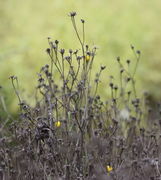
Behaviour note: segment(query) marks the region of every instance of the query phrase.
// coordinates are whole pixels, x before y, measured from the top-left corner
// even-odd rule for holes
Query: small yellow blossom
[[[113,170],[112,166],[108,165],[106,167],[108,173],[112,171]]]
[[[88,62],[90,59],[90,55],[86,55],[85,60]]]
[[[60,121],[56,121],[55,124],[56,127],[60,127],[61,126],[61,122]]]

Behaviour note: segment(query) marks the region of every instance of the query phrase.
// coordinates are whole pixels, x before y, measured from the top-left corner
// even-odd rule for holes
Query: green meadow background
[[[9,76],[14,75],[18,76],[20,86],[25,98],[30,102],[34,96],[34,88],[36,84],[37,73],[42,65],[49,63],[49,59],[45,51],[48,46],[47,37],[60,40],[60,46],[67,49],[72,48],[76,49],[80,48],[72,27],[68,13],[75,10],[78,14],[76,18],[79,24],[81,18],[85,19],[86,37],[86,42],[91,46],[95,45],[99,48],[94,64],[94,71],[95,73],[100,65],[106,65],[107,69],[102,76],[101,90],[104,95],[108,94],[109,75],[116,74],[118,67],[115,57],[120,56],[123,61],[130,59],[134,62],[134,57],[130,47],[132,43],[136,49],[142,50],[141,60],[137,72],[137,88],[140,93],[148,90],[152,95],[155,100],[161,98],[161,25],[160,21],[161,17],[161,0],[72,0],[28,0],[24,1],[20,0],[0,0],[0,80],[0,84],[3,88],[1,92],[5,98],[9,111],[16,112],[18,102],[10,82]]]

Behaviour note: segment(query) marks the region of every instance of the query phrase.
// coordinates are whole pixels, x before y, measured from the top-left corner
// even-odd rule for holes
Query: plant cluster
[[[69,14],[76,35],[82,49],[71,50],[73,49],[66,50],[60,47],[59,41],[48,38],[49,46],[46,51],[50,59],[50,65],[47,64],[43,66],[38,74],[38,84],[36,88],[35,106],[33,107],[27,102],[22,99],[18,87],[18,80],[16,76],[10,77],[14,90],[19,100],[20,116],[18,120],[14,120],[11,124],[0,131],[0,179],[47,180],[78,180],[126,180],[135,179],[139,180],[146,179],[161,179],[161,155],[161,138],[160,134],[161,126],[160,113],[156,116],[149,107],[148,96],[146,93],[139,99],[135,86],[135,76],[141,53],[132,46],[131,47],[135,57],[134,66],[131,67],[131,61],[127,60],[125,65],[118,56],[117,60],[119,67],[119,81],[117,82],[113,76],[110,76],[109,89],[111,95],[107,100],[103,100],[98,91],[101,74],[105,70],[106,66],[101,66],[94,79],[91,77],[92,67],[95,60],[97,49],[96,47],[91,47],[85,43],[85,21],[81,19],[82,27],[82,37],[77,27],[75,18],[76,14],[74,11]],[[55,76],[59,74],[59,82],[56,82]],[[157,108],[159,113],[160,104],[158,104]]]

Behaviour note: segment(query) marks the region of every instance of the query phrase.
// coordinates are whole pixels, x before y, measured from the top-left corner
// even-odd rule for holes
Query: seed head
[[[141,54],[140,50],[137,50],[136,52],[139,56]]]
[[[114,87],[115,90],[118,90],[118,86],[116,84]]]
[[[55,41],[56,46],[59,42],[58,40],[55,40]]]
[[[112,88],[113,88],[114,84],[112,82],[108,85]]]
[[[46,51],[49,55],[50,53],[50,48],[47,48]]]
[[[127,81],[128,83],[131,79],[129,76],[127,79]]]
[[[85,20],[81,19],[81,21],[84,25],[85,21]]]
[[[79,55],[77,58],[78,61],[82,59],[81,55],[80,57]]]
[[[48,63],[47,65],[46,63],[45,68],[47,68],[48,70],[49,66]]]
[[[74,17],[77,15],[76,12],[70,12],[69,16]]]
[[[131,49],[134,50],[134,46],[132,45],[131,44]]]
[[[124,71],[124,69],[121,69],[120,71],[121,75]]]
[[[71,57],[69,56],[67,56],[66,55],[65,60],[70,61],[71,59]]]
[[[90,46],[86,45],[86,51],[88,51],[89,47]]]
[[[117,57],[117,61],[120,62],[120,57]]]
[[[128,65],[129,63],[130,65],[130,60],[129,59],[126,61]]]
[[[63,55],[65,53],[65,49],[60,49],[60,53]]]
[[[72,54],[73,52],[73,50],[71,49],[69,49],[69,53]]]
[[[106,67],[107,66],[101,66],[101,70],[104,70]]]
[[[78,51],[77,49],[72,53],[76,55],[77,55]]]

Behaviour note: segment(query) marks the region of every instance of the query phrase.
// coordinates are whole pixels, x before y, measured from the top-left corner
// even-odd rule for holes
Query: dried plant
[[[95,60],[97,48],[87,45],[85,39],[85,21],[81,18],[82,28],[82,37],[76,24],[76,12],[71,12],[69,15],[78,40],[80,44],[81,50],[66,50],[60,47],[59,41],[48,38],[49,47],[46,50],[50,60],[50,65],[47,64],[43,66],[38,74],[38,84],[36,88],[35,106],[33,107],[27,102],[22,99],[19,90],[17,76],[10,77],[15,93],[18,97],[20,110],[20,116],[18,120],[13,120],[11,124],[0,131],[0,179],[6,180],[10,179],[15,180],[21,179],[25,180],[73,180],[77,179],[96,180],[128,180],[135,179],[139,180],[152,179],[161,179],[161,158],[160,154],[161,150],[161,140],[160,135],[161,125],[160,114],[153,119],[153,113],[149,106],[148,95],[144,94],[142,97],[138,97],[135,84],[135,76],[141,53],[131,45],[136,61],[127,60],[125,65],[119,57],[117,59],[119,70],[120,78],[118,82],[110,75],[109,89],[112,95],[107,100],[103,100],[98,91],[101,75],[106,67],[101,66],[94,80],[91,77],[92,66]],[[158,104],[158,113],[160,108]],[[134,66],[130,67],[133,62]]]

